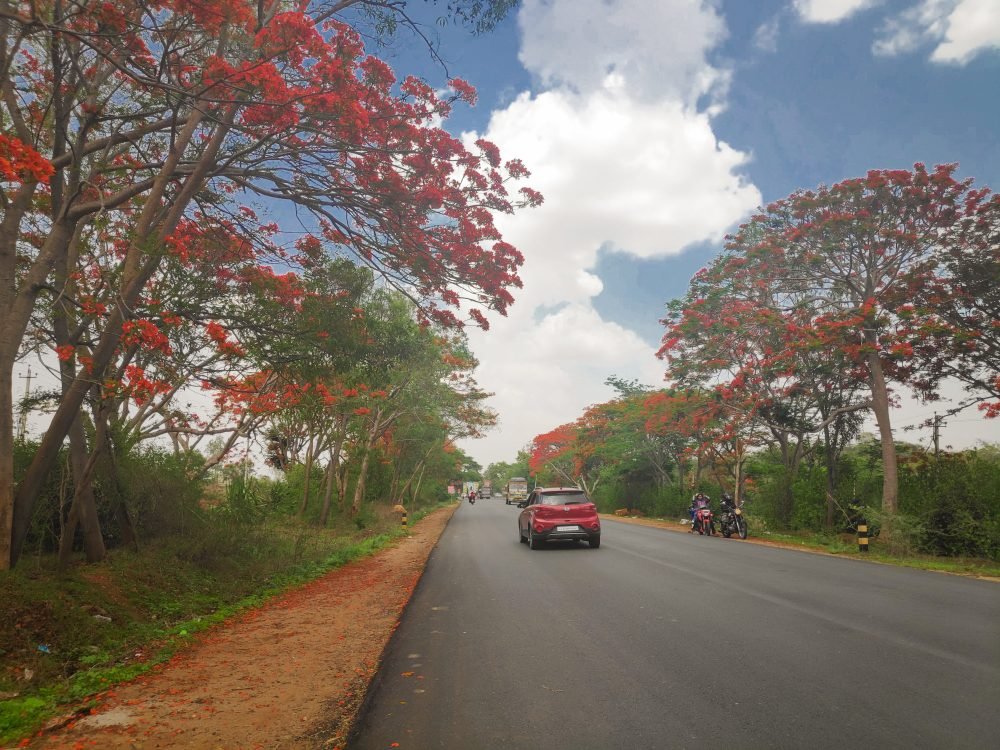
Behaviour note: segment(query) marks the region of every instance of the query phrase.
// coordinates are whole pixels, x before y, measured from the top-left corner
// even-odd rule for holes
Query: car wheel
[[[519,542],[523,544],[527,544],[527,540],[525,536],[521,531],[520,526],[519,528]]]
[[[600,548],[601,538],[599,534],[589,538],[588,541],[590,548],[595,549]]]
[[[536,536],[533,530],[529,524],[528,531],[528,545],[530,549],[535,550],[541,549],[544,543],[543,540]]]

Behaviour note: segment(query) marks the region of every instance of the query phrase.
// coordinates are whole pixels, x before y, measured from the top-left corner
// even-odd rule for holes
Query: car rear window
[[[539,504],[546,505],[563,505],[589,503],[590,501],[583,492],[559,492],[557,493],[540,493],[539,498]]]

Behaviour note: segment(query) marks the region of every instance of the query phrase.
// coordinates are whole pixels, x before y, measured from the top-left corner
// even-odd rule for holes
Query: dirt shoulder
[[[202,634],[190,648],[147,675],[100,695],[100,706],[62,727],[42,734],[20,747],[82,750],[86,748],[145,750],[173,748],[228,750],[259,748],[288,750],[341,747],[381,657],[433,549],[458,505],[431,513],[412,527],[410,535],[372,556],[346,565]]]

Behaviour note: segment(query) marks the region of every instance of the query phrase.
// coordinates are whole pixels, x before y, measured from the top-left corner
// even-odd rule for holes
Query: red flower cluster
[[[229,340],[229,333],[224,327],[215,322],[210,322],[205,327],[206,333],[215,344],[219,352],[228,355],[238,357],[244,356],[246,353],[245,349],[237,343]]]
[[[48,179],[54,171],[50,162],[43,157],[33,148],[15,137],[0,133],[0,180],[15,182],[36,181],[40,182]]]
[[[122,325],[122,342],[129,347],[135,345],[150,351],[159,351],[168,355],[172,353],[168,339],[152,321],[146,320],[125,321]]]

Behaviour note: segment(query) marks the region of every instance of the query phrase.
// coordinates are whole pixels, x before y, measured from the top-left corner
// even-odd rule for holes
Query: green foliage
[[[262,482],[254,477],[243,474],[237,474],[226,484],[226,502],[217,508],[216,512],[227,520],[240,526],[244,526],[259,523],[263,521],[269,509],[269,497]]]
[[[59,510],[63,502],[71,499],[72,487],[70,473],[67,466],[67,453],[64,448],[60,453],[57,470],[48,475],[43,486],[38,503],[35,505],[25,546],[26,550],[36,549],[42,551],[54,550],[58,544]],[[14,481],[19,482],[27,469],[38,448],[38,441],[20,440],[14,443]]]
[[[1000,560],[1000,453],[993,447],[964,453],[943,456],[935,461],[932,456],[906,467],[901,479],[901,513],[912,516],[917,527],[914,545],[923,552],[953,556],[979,556]]]
[[[95,475],[94,490],[99,518],[107,546],[112,549],[120,543],[121,535],[115,510],[117,502],[124,505],[141,540],[149,540],[163,535],[182,534],[198,523],[202,512],[200,504],[205,488],[205,481],[191,478],[191,472],[201,458],[186,454],[179,455],[159,448],[140,448],[116,459],[117,473],[113,475],[107,462],[100,465]],[[61,453],[58,470],[47,478],[35,507],[24,549],[45,553],[57,549],[61,524],[60,514],[66,513],[74,491],[72,476],[67,464],[66,450]],[[15,444],[15,480],[19,480],[37,450],[37,442],[20,441]]]
[[[120,490],[142,540],[168,535],[182,534],[201,521],[202,511],[200,504],[205,488],[205,480],[192,480],[189,473],[192,457],[186,454],[180,455],[158,448],[144,447],[118,459],[118,483],[105,477],[95,489],[99,499],[99,509],[103,509],[102,527],[114,523],[109,509],[111,496]]]
[[[12,741],[20,737],[24,727],[30,727],[39,724],[48,714],[51,709],[49,700],[34,695],[21,698],[16,698],[0,701],[0,741]]]

